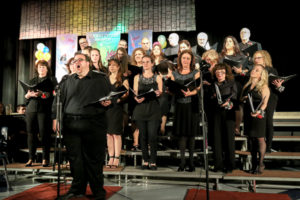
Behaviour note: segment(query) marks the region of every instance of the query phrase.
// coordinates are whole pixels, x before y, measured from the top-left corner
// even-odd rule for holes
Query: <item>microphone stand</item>
[[[61,165],[62,149],[61,144],[62,144],[61,140],[62,120],[62,104],[60,99],[61,95],[61,89],[59,84],[57,85],[56,94],[56,130],[55,149],[53,169],[54,172],[55,168],[56,152],[57,152],[56,147],[58,147],[58,164],[57,187],[57,198],[55,199],[59,199],[60,197],[60,184],[61,168],[60,163]],[[58,140],[57,138],[58,135]]]
[[[207,124],[205,120],[204,104],[203,97],[204,99],[203,82],[203,77],[202,75],[203,73],[200,69],[200,74],[201,86],[200,93],[199,104],[201,107],[199,106],[199,110],[201,114],[202,131],[203,137],[203,147],[204,159],[204,163],[206,175],[206,199],[209,200],[209,181],[208,164],[208,148],[207,131]]]

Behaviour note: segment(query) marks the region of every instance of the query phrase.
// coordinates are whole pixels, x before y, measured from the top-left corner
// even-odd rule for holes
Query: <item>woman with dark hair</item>
[[[51,76],[51,69],[47,61],[41,60],[36,63],[35,68],[35,77],[29,81],[30,85],[38,84],[39,86],[37,90],[28,90],[25,95],[27,107],[26,110],[26,118],[27,132],[28,136],[27,139],[29,151],[29,159],[25,166],[32,166],[35,156],[36,152],[37,134],[39,133],[41,139],[41,143],[43,151],[43,159],[42,163],[43,167],[49,166],[49,159],[51,139],[51,123],[52,125],[51,116],[51,110],[53,99],[53,93],[54,89],[57,84],[56,78]]]
[[[128,67],[129,57],[125,48],[121,47],[120,46],[117,50],[117,54],[116,54],[115,58],[119,60],[122,74],[125,77],[129,76],[128,75]]]
[[[143,161],[142,165],[142,169],[147,169],[149,168],[153,170],[157,169],[156,161],[157,153],[157,133],[161,118],[161,115],[159,103],[156,97],[160,96],[162,92],[162,81],[161,77],[153,73],[154,60],[150,56],[146,55],[142,57],[143,69],[143,73],[135,76],[134,81],[134,88],[135,94],[142,94],[147,92],[151,89],[155,91],[155,97],[145,97],[139,98],[135,96],[135,99],[137,103],[133,113],[133,117],[136,122],[138,128],[140,133],[141,139],[142,157]],[[150,156],[148,150],[150,146]]]
[[[220,55],[221,56],[220,61],[220,63],[225,62],[226,62],[226,60],[232,61],[240,64],[235,64],[237,65],[236,67],[233,63],[229,64],[231,65],[237,86],[237,96],[240,96],[241,94],[242,87],[245,83],[245,76],[246,74],[249,70],[247,64],[247,59],[245,55],[240,51],[239,45],[235,37],[231,36],[228,36],[224,39],[223,48]],[[241,105],[237,106],[236,107],[236,120],[234,132],[238,135],[240,135],[240,122],[241,124],[243,114],[242,113],[242,109]]]
[[[123,131],[123,102],[127,99],[129,92],[127,92],[120,97],[116,96],[116,97],[112,99],[112,103],[109,107],[106,113],[108,125],[107,130],[107,144],[108,148],[109,160],[107,167],[110,168],[118,168],[120,160],[120,155],[122,144],[122,140],[121,135]],[[112,86],[112,91],[116,91],[116,92],[125,90],[125,89],[129,90],[129,85],[128,80],[123,77],[122,74],[119,60],[114,58],[109,60],[108,64],[109,76],[110,83]]]
[[[107,73],[107,68],[103,66],[101,59],[101,55],[99,49],[95,48],[92,48],[90,52],[90,56],[92,61],[92,70],[96,70],[104,73]]]
[[[235,167],[235,146],[234,133],[235,115],[234,108],[237,104],[237,90],[233,75],[230,66],[226,64],[216,64],[213,70],[214,77],[216,81],[214,83],[214,96],[213,117],[213,135],[214,143],[213,141],[214,163],[214,171],[224,171],[231,172]],[[223,154],[224,153],[225,157],[223,160]]]
[[[185,90],[181,90],[182,94],[175,94],[175,109],[173,129],[173,134],[178,137],[179,141],[179,145],[181,160],[178,171],[183,171],[185,170],[190,172],[195,171],[194,160],[193,156],[194,152],[195,144],[195,136],[199,128],[199,122],[198,109],[193,102],[195,101],[198,102],[198,98],[194,98],[197,94],[200,89],[200,85],[191,91],[189,89]],[[178,65],[177,70],[172,73],[171,79],[178,83],[183,85],[184,83],[189,82],[196,79],[200,77],[200,72],[197,70],[195,70],[195,59],[193,54],[191,50],[183,50],[180,54],[178,58]],[[187,143],[188,143],[189,155],[189,164],[187,169],[186,167],[185,156],[185,152]]]
[[[268,86],[268,73],[263,66],[259,64],[255,64],[253,68],[250,73],[250,78],[243,88],[241,100],[245,102],[244,109],[244,126],[245,134],[250,138],[248,138],[251,155],[252,173],[257,173],[261,174],[264,170],[265,166],[263,162],[266,150],[266,144],[265,140],[266,132],[266,121],[265,112],[267,108],[270,95],[270,90]],[[249,101],[249,96],[252,98],[253,106],[256,110],[252,111],[251,101]],[[260,156],[257,159],[257,153]]]
[[[76,73],[76,69],[75,64],[73,61],[74,61],[74,57],[73,57],[71,58],[70,58],[66,64],[65,64],[68,70],[68,74],[70,75]]]
[[[155,65],[157,66],[158,64],[165,59],[164,53],[163,53],[161,44],[158,42],[154,42],[153,45],[152,50],[150,55],[154,60]]]

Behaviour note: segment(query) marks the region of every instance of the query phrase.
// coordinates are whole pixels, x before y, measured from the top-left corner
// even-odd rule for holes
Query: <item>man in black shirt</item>
[[[61,97],[63,116],[63,121],[62,132],[64,139],[70,164],[71,172],[73,179],[71,187],[67,194],[62,197],[62,199],[69,199],[80,195],[84,195],[86,191],[86,187],[88,183],[96,199],[105,199],[105,191],[103,187],[103,163],[105,155],[106,137],[106,126],[105,107],[109,106],[112,101],[105,101],[95,104],[91,104],[89,103],[94,102],[104,96],[107,96],[111,89],[109,81],[104,74],[88,70],[91,63],[91,61],[89,57],[81,53],[75,53],[74,61],[77,73],[70,76],[60,84]]]

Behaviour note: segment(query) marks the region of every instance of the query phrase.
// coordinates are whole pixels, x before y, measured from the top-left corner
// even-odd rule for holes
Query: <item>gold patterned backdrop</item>
[[[21,19],[20,34],[19,39],[25,39],[48,38],[55,37],[59,34],[73,34],[84,35],[88,32],[106,31],[116,30],[126,34],[129,30],[153,30],[153,32],[184,31],[192,31],[196,30],[195,13],[195,4],[194,0],[27,0],[22,3]]]

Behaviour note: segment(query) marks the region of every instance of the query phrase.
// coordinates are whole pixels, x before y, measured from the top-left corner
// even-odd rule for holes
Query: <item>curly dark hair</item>
[[[230,66],[228,64],[224,63],[219,63],[218,65],[217,63],[213,69],[213,75],[216,80],[216,76],[215,74],[217,70],[220,70],[225,69],[226,73],[225,79],[230,81],[233,80],[234,80],[234,75],[232,74],[232,70]]]

